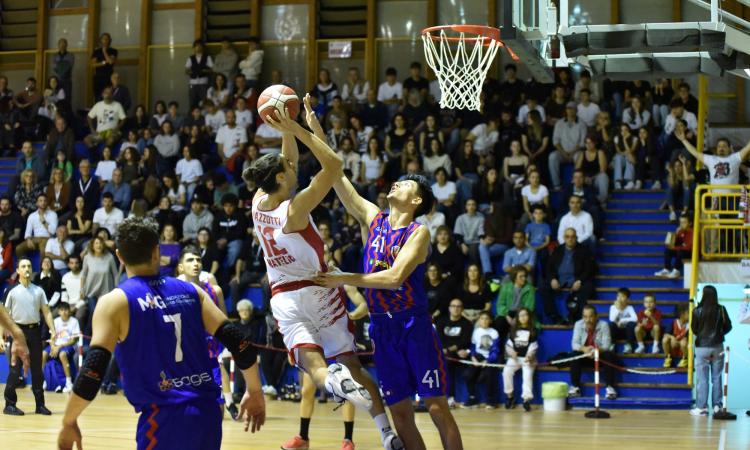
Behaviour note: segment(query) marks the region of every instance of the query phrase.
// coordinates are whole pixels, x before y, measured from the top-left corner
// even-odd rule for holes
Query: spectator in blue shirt
[[[122,172],[120,168],[115,168],[112,173],[112,178],[105,186],[102,193],[112,193],[114,205],[125,213],[130,210],[131,200],[131,187],[128,183],[124,183],[122,179]]]
[[[527,245],[525,232],[520,231],[514,231],[513,238],[514,247],[506,251],[503,260],[503,270],[505,273],[509,273],[520,266],[530,273],[534,268],[536,260],[536,254],[535,250]]]
[[[549,255],[548,247],[551,240],[551,227],[545,221],[546,212],[544,206],[539,204],[532,207],[532,222],[528,223],[525,228],[526,238],[529,245],[535,251],[536,255],[537,267],[539,267],[542,277],[546,270],[546,265]],[[535,272],[530,273],[534,279]]]

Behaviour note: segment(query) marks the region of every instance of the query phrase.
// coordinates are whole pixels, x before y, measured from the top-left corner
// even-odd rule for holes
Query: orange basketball
[[[280,85],[273,85],[267,88],[261,93],[257,103],[257,109],[260,116],[265,123],[267,117],[270,116],[277,120],[276,111],[286,107],[291,119],[296,120],[300,110],[300,101],[297,95],[293,89],[287,86],[278,84]]]

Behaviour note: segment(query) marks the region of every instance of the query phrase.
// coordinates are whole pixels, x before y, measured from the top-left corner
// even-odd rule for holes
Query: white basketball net
[[[470,37],[468,45],[463,32],[460,33],[458,41],[452,41],[447,38],[444,30],[440,30],[439,45],[439,51],[430,32],[422,34],[427,63],[436,74],[441,92],[440,107],[448,109],[459,109],[480,110],[480,97],[484,80],[497,52],[501,46],[500,42],[488,37],[478,36],[475,41]],[[474,47],[469,55],[467,48],[473,41]]]

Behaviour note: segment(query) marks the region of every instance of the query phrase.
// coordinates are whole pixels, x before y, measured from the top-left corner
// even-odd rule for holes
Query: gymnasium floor
[[[612,419],[595,421],[583,418],[583,412],[578,410],[559,413],[545,413],[536,408],[530,413],[524,413],[520,406],[511,411],[499,410],[453,410],[461,428],[466,450],[508,449],[578,449],[613,447],[617,449],[719,449],[723,433],[726,449],[750,449],[750,417],[741,414],[736,422],[714,422],[710,419],[692,417],[685,411],[628,411],[612,410]],[[134,430],[137,417],[122,395],[112,397],[100,395],[86,411],[79,423],[84,434],[84,449],[120,450],[134,448]],[[53,449],[66,397],[62,394],[47,393],[47,406],[54,412],[52,417],[29,415],[22,417],[0,416],[0,450],[22,450]],[[244,433],[241,424],[225,420],[223,449],[277,450],[283,441],[298,431],[298,403],[271,401],[267,404],[268,416],[266,424],[259,434]],[[310,429],[313,449],[338,450],[343,431],[339,412],[332,412],[332,403],[317,405]],[[358,450],[379,450],[380,443],[371,421],[358,411],[354,435]],[[417,420],[429,450],[441,450],[439,439],[427,414],[417,414]],[[33,398],[28,388],[19,392],[19,408],[33,412]]]

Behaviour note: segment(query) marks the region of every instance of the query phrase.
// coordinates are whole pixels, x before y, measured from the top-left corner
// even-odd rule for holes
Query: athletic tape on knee
[[[96,396],[101,385],[109,363],[111,358],[111,352],[103,347],[95,346],[89,349],[79,374],[76,379],[73,389],[73,392],[82,398],[89,401],[93,400]]]
[[[236,324],[226,321],[215,332],[214,337],[220,342],[231,352],[237,366],[241,370],[249,369],[257,360],[257,350],[249,337],[245,335],[242,331]]]

